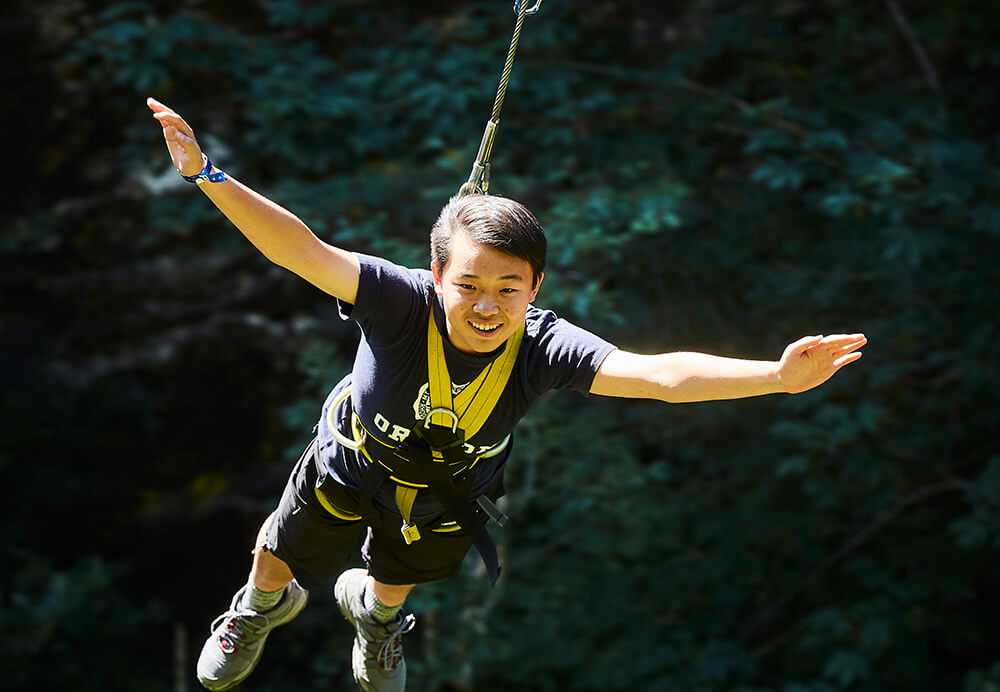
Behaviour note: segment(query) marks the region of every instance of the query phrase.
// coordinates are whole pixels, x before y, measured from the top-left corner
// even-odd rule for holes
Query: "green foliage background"
[[[505,557],[504,579],[490,591],[471,557],[461,578],[414,592],[420,625],[407,645],[412,690],[597,690],[782,692],[1000,690],[997,620],[1000,615],[1000,460],[996,310],[1000,275],[1000,138],[997,134],[1000,9],[963,0],[583,2],[547,0],[526,25],[497,142],[492,191],[526,202],[546,225],[552,250],[541,303],[632,350],[694,350],[771,360],[789,340],[811,333],[862,330],[871,338],[863,359],[819,390],[798,396],[678,406],[553,395],[523,422],[509,476],[511,525],[495,533]],[[332,300],[261,258],[198,192],[177,179],[143,100],[151,94],[183,113],[219,166],[294,211],[328,242],[426,267],[426,232],[443,202],[466,178],[489,111],[514,18],[506,1],[159,0],[94,4],[79,0],[11,0],[2,11],[7,169],[0,238],[2,416],[0,458],[7,514],[0,528],[0,674],[5,690],[180,690],[193,685],[193,662],[210,622],[245,577],[252,536],[274,504],[327,389],[349,368],[358,334],[337,318]],[[349,637],[328,594],[313,594],[313,608],[274,636],[247,690],[350,689]]]

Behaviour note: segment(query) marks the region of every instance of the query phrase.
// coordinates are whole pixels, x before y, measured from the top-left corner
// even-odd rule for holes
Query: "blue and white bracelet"
[[[213,167],[213,163],[207,154],[203,154],[205,161],[205,166],[199,173],[192,176],[180,175],[187,182],[199,184],[206,182],[216,183],[228,180],[226,176],[221,170],[215,173],[211,173]]]

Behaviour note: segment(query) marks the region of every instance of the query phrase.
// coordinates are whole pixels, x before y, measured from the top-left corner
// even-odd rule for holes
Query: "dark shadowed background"
[[[633,351],[694,350],[751,358],[777,359],[784,344],[805,334],[864,331],[871,339],[863,359],[819,390],[797,396],[680,406],[552,395],[522,423],[508,476],[510,525],[494,533],[504,556],[504,577],[492,591],[473,557],[460,578],[414,592],[419,627],[406,642],[412,691],[995,692],[1000,689],[1000,420],[996,315],[1000,282],[999,5],[956,0],[616,1],[547,0],[525,26],[496,145],[492,192],[521,200],[536,212],[550,236],[549,268],[539,303]],[[325,392],[349,369],[358,332],[338,319],[332,299],[260,257],[199,192],[176,176],[144,100],[152,94],[185,115],[218,166],[294,211],[327,241],[413,266],[427,266],[426,233],[441,206],[466,178],[489,113],[514,19],[509,1],[188,0],[100,3],[81,0],[9,0],[1,17],[5,178],[0,229],[0,464],[5,510],[0,529],[0,689],[193,691],[195,658],[210,624],[246,576],[255,528],[275,504],[290,466],[308,439]],[[350,633],[327,593],[315,593],[304,616],[273,634],[261,666],[243,687],[254,692],[350,689]]]

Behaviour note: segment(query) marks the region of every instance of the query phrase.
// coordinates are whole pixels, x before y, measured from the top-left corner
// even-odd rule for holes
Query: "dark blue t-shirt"
[[[405,440],[413,426],[426,415],[429,406],[427,348],[428,311],[433,310],[440,333],[447,335],[443,306],[435,291],[430,271],[408,269],[375,257],[360,255],[359,287],[355,304],[339,303],[342,316],[359,324],[362,334],[352,372],[336,386],[324,404],[318,430],[320,447],[328,475],[341,484],[356,489],[369,462],[360,454],[337,443],[329,429],[331,423],[349,438],[351,407],[370,434],[391,445]],[[556,316],[553,312],[528,306],[526,329],[509,381],[495,408],[479,431],[467,441],[465,449],[472,457],[501,443],[536,400],[549,389],[569,388],[587,394],[602,361],[615,347],[597,336]],[[445,336],[443,341],[453,392],[457,394],[503,351],[502,346],[492,353],[471,355],[457,350]],[[502,453],[479,462],[471,469],[472,497],[484,493],[499,479],[510,452],[510,444]],[[440,506],[429,492],[420,492],[412,513],[417,518],[439,513]],[[396,511],[391,487],[383,487],[375,501],[380,508]],[[351,398],[330,415],[330,405],[338,393],[347,385],[352,386]],[[376,454],[388,449],[371,440],[365,447]]]

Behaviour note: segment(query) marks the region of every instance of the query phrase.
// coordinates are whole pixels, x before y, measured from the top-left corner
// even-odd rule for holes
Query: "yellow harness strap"
[[[401,531],[405,541],[408,545],[415,541],[420,539],[419,528],[415,525],[410,523],[410,518],[418,490],[407,486],[397,485],[395,492],[395,501],[400,511],[404,521]]]
[[[514,366],[525,329],[524,323],[507,341],[502,353],[456,396],[452,396],[451,380],[444,353],[443,337],[437,327],[433,309],[429,313],[427,346],[430,410],[425,423],[443,425],[464,431],[467,440],[481,429],[502,395]],[[419,527],[410,523],[410,516],[417,489],[397,485],[396,500],[403,518],[402,533],[407,544],[420,539]],[[433,461],[445,462],[441,452],[432,450]],[[456,525],[453,531],[461,528]]]
[[[433,309],[429,315],[427,348],[430,403],[432,412],[429,417],[431,423],[452,426],[453,418],[445,412],[433,412],[437,409],[445,409],[457,415],[457,427],[464,431],[467,440],[476,434],[485,423],[501,396],[514,366],[525,329],[524,324],[508,339],[503,352],[456,396],[452,396],[451,380],[445,359],[443,339],[435,323]],[[435,452],[435,459],[440,461],[440,454]]]
[[[358,521],[362,519],[362,516],[342,509],[333,504],[317,484],[315,491],[316,496],[321,505],[331,514],[336,517],[346,521]]]

